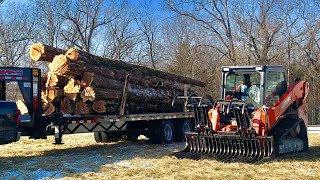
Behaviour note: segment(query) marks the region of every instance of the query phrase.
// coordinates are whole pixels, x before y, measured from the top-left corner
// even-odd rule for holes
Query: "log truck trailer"
[[[185,136],[183,132],[191,131],[194,126],[193,118],[194,114],[185,108],[180,112],[172,113],[127,114],[124,115],[125,109],[126,98],[122,97],[120,115],[85,115],[81,116],[73,115],[64,115],[57,113],[47,116],[43,114],[43,110],[41,106],[41,70],[36,68],[4,67],[0,67],[0,112],[1,116],[0,121],[0,144],[7,144],[19,140],[20,135],[28,136],[35,139],[46,138],[47,135],[55,135],[55,144],[61,144],[63,134],[68,134],[94,132],[94,137],[97,142],[108,142],[117,140],[124,137],[129,140],[135,140],[141,134],[146,135],[153,143],[170,143],[174,141],[183,141]],[[25,104],[28,110],[28,114],[21,114],[14,102],[5,101],[6,85],[11,82],[16,82],[21,92]],[[184,95],[175,96],[173,103],[179,100],[186,101],[188,93],[185,87]],[[125,83],[123,90],[124,97],[127,95],[128,83]]]

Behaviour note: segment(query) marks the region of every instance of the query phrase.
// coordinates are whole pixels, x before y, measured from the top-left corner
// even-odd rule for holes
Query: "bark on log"
[[[94,79],[94,73],[85,72],[82,77],[81,82],[81,86],[86,87],[92,86],[91,85]]]
[[[47,94],[46,98],[48,102],[50,102],[54,100],[56,98],[64,94],[61,92],[64,90],[60,89],[55,89],[51,88],[53,89],[47,89]]]
[[[75,109],[74,105],[69,98],[70,97],[64,97],[60,103],[60,112],[64,114],[73,114]]]
[[[76,104],[76,108],[75,115],[85,115],[90,113],[90,109],[92,109],[88,106],[90,105],[81,101],[77,103]]]
[[[57,55],[59,54],[63,54],[65,51],[61,49],[55,48],[44,44],[38,43],[37,43],[30,46],[30,51],[29,51],[31,59],[35,61],[41,61],[52,62],[53,58]]]
[[[69,80],[67,77],[54,74],[54,73],[49,72],[47,77],[48,77],[47,81],[45,85],[46,88],[51,87],[57,87],[62,88],[67,85],[67,84]]]
[[[84,63],[88,63],[94,65],[98,65],[124,70],[132,73],[129,74],[140,74],[141,76],[148,77],[146,76],[154,77],[158,77],[163,79],[167,79],[171,81],[203,87],[205,86],[205,83],[189,78],[169,73],[157,70],[152,69],[147,67],[131,64],[118,60],[113,60],[93,55],[86,52],[72,48],[67,51],[66,55],[69,59],[74,60],[78,62],[80,61]]]
[[[45,115],[51,115],[54,111],[55,113],[55,108],[53,104],[50,102],[46,104],[45,104],[43,108],[44,111],[43,111]]]
[[[103,100],[97,100],[99,101],[94,101],[92,109],[96,112],[99,113],[105,113],[106,111],[106,102]]]
[[[184,106],[175,107],[171,107],[171,102],[174,96],[178,94],[182,94],[184,89],[184,85],[195,86],[205,86],[203,82],[180,76],[120,61],[112,60],[96,56],[74,49],[69,49],[65,55],[61,54],[55,56],[49,66],[50,71],[47,82],[45,98],[49,100],[44,109],[48,115],[54,112],[59,112],[71,114],[82,115],[93,113],[100,114],[119,114],[119,110],[123,91],[127,75],[130,74],[129,81],[126,108],[126,112],[131,113],[150,113],[173,112],[180,110]],[[57,89],[61,90],[58,95]]]
[[[112,81],[113,79],[116,84],[116,81],[121,81],[124,83],[126,76],[131,73],[123,70],[112,69],[106,66],[95,66],[91,64],[86,64],[76,63],[68,61],[64,66],[65,69],[67,69],[64,73],[59,75],[64,75],[68,77],[81,76],[82,76],[84,72],[92,72],[95,74],[93,83],[99,82],[100,83],[105,83],[103,84],[109,83],[106,81]],[[129,77],[129,82],[132,84],[154,87],[155,88],[159,88],[184,91],[183,90],[184,88],[184,84],[163,79],[155,77],[145,77],[140,75],[134,74],[136,75],[132,74]]]

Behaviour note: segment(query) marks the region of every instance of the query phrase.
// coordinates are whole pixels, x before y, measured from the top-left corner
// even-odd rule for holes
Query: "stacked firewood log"
[[[185,85],[191,86],[204,87],[205,83],[192,79],[136,65],[117,60],[113,60],[96,56],[74,48],[67,50],[59,49],[39,43],[30,46],[30,57],[35,61],[44,61],[49,62],[48,66],[49,70],[45,78],[42,79],[42,97],[44,114],[48,115],[58,112],[65,114],[79,115],[92,114],[119,114],[121,102],[126,94],[125,113],[152,113],[171,112],[178,111],[178,109],[170,106],[175,95],[183,93]]]

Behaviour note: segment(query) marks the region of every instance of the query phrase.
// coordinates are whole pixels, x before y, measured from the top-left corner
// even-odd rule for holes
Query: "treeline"
[[[63,49],[74,47],[104,57],[121,60],[154,68],[201,80],[207,82],[206,91],[218,98],[220,82],[220,66],[227,65],[279,64],[288,67],[290,83],[298,76],[309,81],[311,86],[311,90],[309,96],[310,118],[313,124],[320,118],[319,111],[320,65],[320,0],[307,1],[299,0],[221,0],[212,1],[206,0],[172,0],[154,1],[146,0],[133,3],[135,1],[97,0],[81,0],[77,1],[69,0],[32,0],[20,3],[10,0],[5,0],[0,6],[0,59],[2,65],[13,66],[35,66],[28,56],[28,46],[34,42],[40,42]]]

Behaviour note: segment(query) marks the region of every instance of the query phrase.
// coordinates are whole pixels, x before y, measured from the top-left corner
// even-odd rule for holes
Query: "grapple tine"
[[[235,162],[254,163],[258,162],[263,159],[269,157],[273,154],[273,138],[269,137],[258,137],[250,138],[240,137],[239,135],[231,136],[226,136],[217,134],[209,135],[204,134],[200,135],[197,133],[186,133],[186,140],[187,144],[185,150],[172,154],[178,158],[189,158],[194,160],[198,160],[204,158],[213,158],[219,160],[223,162]]]

